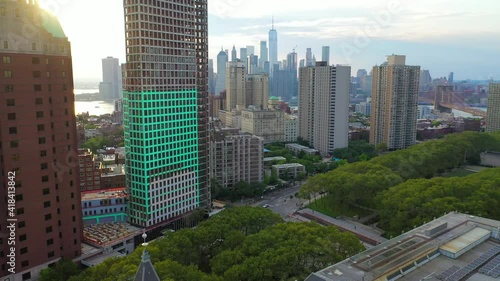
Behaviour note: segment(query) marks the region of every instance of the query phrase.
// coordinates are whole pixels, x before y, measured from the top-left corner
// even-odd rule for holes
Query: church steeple
[[[142,236],[143,240],[144,238],[144,243],[141,245],[145,247],[142,256],[142,260],[138,270],[134,279],[134,281],[161,281],[155,270],[153,265],[152,264],[150,255],[146,248],[148,244],[146,241],[147,235],[144,233]]]

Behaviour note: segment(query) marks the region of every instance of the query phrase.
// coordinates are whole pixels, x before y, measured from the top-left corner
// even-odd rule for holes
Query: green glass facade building
[[[129,220],[131,224],[147,228],[153,228],[180,218],[197,208],[209,207],[210,203],[208,184],[208,141],[207,136],[208,112],[208,79],[207,0],[188,0],[181,2],[173,0],[125,0],[125,16],[127,52],[127,63],[124,68],[124,87],[123,102],[126,156],[127,190],[129,194]]]

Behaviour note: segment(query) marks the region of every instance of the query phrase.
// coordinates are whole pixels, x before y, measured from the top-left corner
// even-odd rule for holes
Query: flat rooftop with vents
[[[500,281],[500,221],[493,220],[452,212],[410,231],[341,262],[310,275],[305,281],[375,281],[412,280],[479,281]]]

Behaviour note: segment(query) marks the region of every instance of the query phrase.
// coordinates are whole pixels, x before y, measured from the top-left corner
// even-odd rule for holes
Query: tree
[[[386,143],[378,143],[376,147],[378,152],[381,153],[379,152],[384,152],[388,150],[388,147]]]
[[[79,274],[80,270],[71,260],[62,259],[56,263],[54,267],[51,267],[44,269],[40,272],[40,276],[39,281],[64,281],[69,280],[70,276]]]

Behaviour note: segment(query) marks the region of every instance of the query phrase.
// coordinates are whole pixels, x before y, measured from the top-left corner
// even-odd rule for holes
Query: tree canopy
[[[149,244],[148,249],[153,263],[161,280],[189,281],[194,280],[210,281],[257,280],[286,280],[293,278],[302,280],[310,273],[361,251],[364,247],[355,236],[349,233],[340,233],[336,227],[324,227],[314,223],[284,223],[280,217],[269,209],[246,207],[238,207],[225,210],[198,225],[195,229],[185,229],[172,233]],[[133,278],[140,263],[143,249],[139,248],[127,257],[109,259],[102,263],[68,279],[70,281],[124,281]]]

